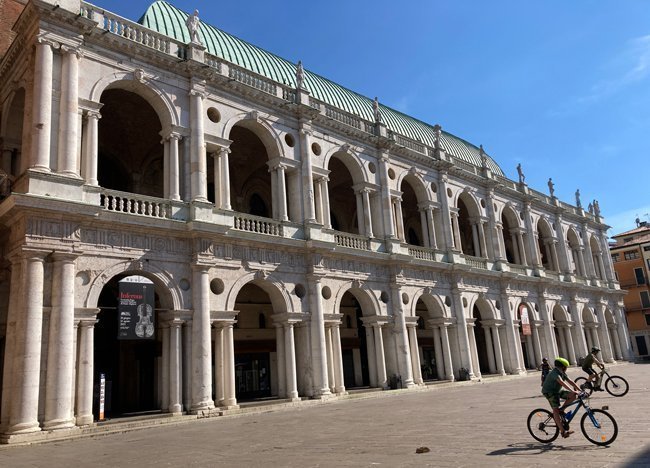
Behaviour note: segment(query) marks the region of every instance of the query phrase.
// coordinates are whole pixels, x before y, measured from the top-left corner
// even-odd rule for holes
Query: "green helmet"
[[[561,367],[568,368],[570,365],[569,361],[566,359],[561,357],[557,357],[554,362],[554,365],[557,367]]]

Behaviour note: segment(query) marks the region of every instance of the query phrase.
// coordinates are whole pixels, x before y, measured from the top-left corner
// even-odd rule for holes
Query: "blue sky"
[[[296,63],[300,59],[306,68],[368,97],[378,96],[381,103],[442,128],[487,150],[511,179],[517,179],[516,166],[521,163],[529,186],[546,193],[548,177],[553,177],[557,197],[574,205],[576,188],[580,188],[583,206],[597,198],[611,235],[635,227],[635,217],[650,221],[650,199],[646,175],[650,153],[650,7],[646,0],[591,1],[583,0],[497,0],[493,1],[419,0],[397,2],[385,0],[269,1],[224,2],[179,0],[171,3],[189,13],[198,7],[202,20]],[[151,2],[132,0],[128,2],[94,2],[131,20],[138,20]]]

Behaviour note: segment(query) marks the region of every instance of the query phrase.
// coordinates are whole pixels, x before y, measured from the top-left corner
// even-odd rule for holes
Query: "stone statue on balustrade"
[[[193,14],[189,16],[186,21],[186,25],[189,31],[190,35],[190,42],[193,44],[203,45],[199,37],[199,28],[200,24],[199,13],[197,9],[195,9]]]
[[[549,191],[551,197],[554,198],[554,184],[552,180],[552,178],[549,178],[547,185],[548,185]]]
[[[525,176],[521,165],[520,162],[517,166],[517,170],[519,179],[519,183],[523,185],[525,182]]]
[[[485,169],[488,167],[488,159],[486,154],[482,145],[480,145],[479,149],[481,161],[482,168]]]
[[[582,206],[580,198],[580,191],[578,188],[575,193],[576,205],[578,208],[582,208]]]
[[[297,64],[296,71],[296,88],[299,90],[303,89],[304,77],[304,69],[301,61],[299,60]]]
[[[376,124],[381,122],[381,112],[380,112],[378,99],[376,96],[373,102],[373,113]]]
[[[594,214],[595,216],[600,217],[601,215],[601,211],[599,206],[599,202],[596,200],[593,201],[593,206]]]

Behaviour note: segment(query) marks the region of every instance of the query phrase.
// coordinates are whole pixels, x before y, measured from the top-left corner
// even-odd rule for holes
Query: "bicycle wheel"
[[[588,440],[594,444],[601,446],[609,445],[616,439],[618,432],[618,427],[616,421],[610,414],[603,410],[595,409],[590,409],[582,416],[580,425],[582,433]]]
[[[544,443],[549,443],[555,440],[558,436],[560,431],[555,422],[552,412],[548,411],[549,410],[539,408],[532,411],[529,415],[527,420],[528,430],[532,437],[538,441]]]
[[[593,385],[591,384],[587,384],[587,379],[584,377],[579,377],[575,379],[574,378],[574,382],[590,396],[593,392]],[[587,385],[583,388],[583,384],[584,386],[586,383]]]
[[[619,376],[610,376],[605,383],[605,388],[607,392],[613,396],[617,397],[621,397],[627,394],[629,390],[629,386],[627,381],[623,378]]]

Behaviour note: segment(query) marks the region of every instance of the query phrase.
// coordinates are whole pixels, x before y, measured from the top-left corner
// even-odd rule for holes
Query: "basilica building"
[[[435,380],[473,380],[489,375],[523,374],[539,366],[543,357],[565,356],[573,364],[595,344],[607,363],[632,357],[620,289],[609,257],[605,223],[596,202],[588,209],[559,200],[549,179],[549,195],[527,186],[521,166],[518,180],[511,180],[483,148],[361,95],[223,31],[165,1],[155,1],[136,23],[81,0],[6,0],[2,22],[11,18],[0,64],[0,441],[7,443],[34,440],[52,433],[73,433],[103,418],[151,412],[212,416],[236,409],[241,402],[270,397],[284,401],[337,398],[358,387],[416,390]]]

